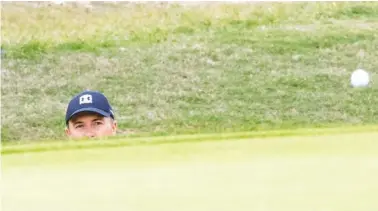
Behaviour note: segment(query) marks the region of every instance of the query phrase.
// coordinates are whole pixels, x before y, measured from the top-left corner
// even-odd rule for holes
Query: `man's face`
[[[88,112],[81,112],[69,120],[68,125],[66,129],[66,134],[71,138],[94,138],[115,135],[117,127],[116,121],[111,118],[102,116],[96,113]]]

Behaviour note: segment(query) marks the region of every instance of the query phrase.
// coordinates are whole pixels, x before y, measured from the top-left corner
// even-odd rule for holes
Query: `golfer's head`
[[[87,137],[91,138],[109,136],[114,135],[116,132],[117,126],[112,109],[106,97],[102,93],[95,91],[85,91],[73,97],[69,103],[66,113],[66,133],[69,137],[74,138],[82,138]]]

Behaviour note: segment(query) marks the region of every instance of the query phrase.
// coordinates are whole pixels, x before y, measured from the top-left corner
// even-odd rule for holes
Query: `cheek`
[[[113,130],[112,127],[112,125],[110,124],[106,124],[102,125],[99,129],[98,127],[98,132],[102,134],[111,134]]]
[[[71,135],[74,136],[78,136],[82,134],[82,132],[78,130],[73,129],[69,130],[71,131]]]

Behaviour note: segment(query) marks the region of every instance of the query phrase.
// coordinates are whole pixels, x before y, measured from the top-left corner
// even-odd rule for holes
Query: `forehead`
[[[91,121],[95,119],[104,119],[105,117],[99,114],[92,112],[81,112],[73,116],[70,120],[71,122],[86,121]]]

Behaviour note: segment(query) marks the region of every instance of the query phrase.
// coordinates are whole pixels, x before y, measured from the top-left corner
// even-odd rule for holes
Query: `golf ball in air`
[[[351,85],[354,87],[364,87],[368,85],[370,80],[369,73],[366,71],[362,69],[358,69],[354,71],[351,76]]]

